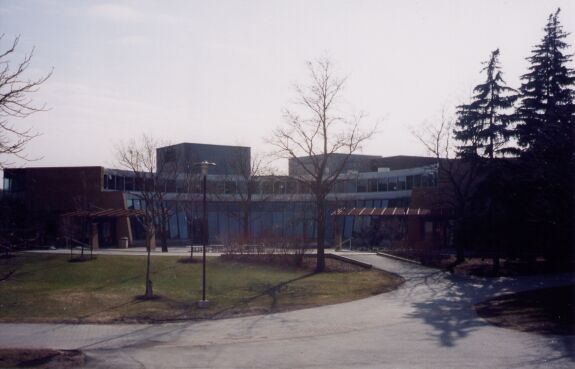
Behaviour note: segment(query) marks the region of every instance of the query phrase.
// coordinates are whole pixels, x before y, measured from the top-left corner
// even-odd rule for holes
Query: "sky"
[[[474,86],[482,81],[481,64],[498,47],[504,77],[509,86],[519,88],[521,74],[526,74],[531,48],[540,42],[548,15],[561,6],[560,20],[567,32],[575,32],[575,1],[533,0],[459,0],[345,1],[341,0],[181,1],[121,0],[113,1],[0,0],[0,50],[4,50],[17,34],[21,37],[18,49],[11,61],[16,62],[34,47],[34,56],[27,75],[31,78],[54,72],[33,97],[38,105],[46,104],[49,110],[11,121],[20,127],[31,127],[42,135],[28,144],[26,151],[33,163],[11,158],[13,167],[98,165],[115,168],[114,147],[120,142],[146,134],[171,143],[189,142],[252,146],[252,153],[267,154],[271,149],[264,141],[282,121],[282,113],[295,99],[294,85],[308,82],[306,63],[327,55],[334,64],[336,73],[347,80],[341,100],[343,110],[351,113],[364,112],[366,128],[378,122],[378,133],[364,145],[361,153],[373,155],[426,155],[425,149],[411,133],[423,126],[437,124],[443,111],[450,118],[456,106],[469,100]],[[575,38],[571,34],[566,42],[575,46]],[[276,166],[283,170],[288,164],[279,161]]]

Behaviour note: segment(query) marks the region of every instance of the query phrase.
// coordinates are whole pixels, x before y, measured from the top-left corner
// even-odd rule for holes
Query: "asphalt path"
[[[0,324],[0,347],[40,347],[64,349],[81,349],[88,354],[88,368],[571,368],[575,367],[575,336],[545,336],[492,326],[476,315],[473,304],[496,295],[574,282],[572,275],[488,279],[455,277],[438,270],[374,255],[349,255],[348,256],[402,276],[407,281],[395,291],[352,302],[282,313],[222,320],[151,325],[102,325]]]

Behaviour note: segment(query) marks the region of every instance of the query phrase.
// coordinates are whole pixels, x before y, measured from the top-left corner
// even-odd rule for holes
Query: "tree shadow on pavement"
[[[499,295],[526,290],[541,288],[561,282],[556,279],[536,277],[506,278],[483,278],[454,276],[445,272],[435,272],[410,281],[409,285],[411,305],[414,309],[407,317],[418,319],[433,328],[433,332],[429,334],[440,346],[447,347],[456,346],[458,341],[464,339],[474,332],[482,327],[491,326],[488,322],[477,315],[474,306],[477,303]],[[575,361],[574,336],[549,336],[547,347],[555,352],[554,356],[547,356],[541,359],[541,364],[565,358]],[[536,340],[540,346],[541,340]],[[530,340],[527,333],[526,340]]]
[[[126,332],[122,332],[116,335],[113,334],[109,336],[82,346],[78,348],[83,350],[88,349],[108,350],[111,345],[115,348],[121,347],[125,348],[142,347],[160,339],[166,336],[177,336],[186,332],[189,327],[197,322],[188,318],[181,320],[175,317],[170,324],[162,325],[154,324],[145,326]],[[299,277],[273,285],[251,297],[247,298],[236,304],[215,312],[205,318],[210,319],[216,319],[220,318],[228,312],[247,304],[254,300],[264,296],[272,296],[272,305],[274,304],[275,298],[271,295],[278,293],[281,289],[294,282],[313,276],[316,273],[309,273]]]
[[[417,294],[420,298],[411,305],[416,309],[407,316],[418,319],[435,329],[430,335],[442,346],[450,347],[456,345],[457,341],[466,337],[472,332],[482,326],[488,325],[483,320],[477,317],[473,308],[474,297],[477,292],[474,285],[467,286],[454,280],[452,276],[444,276],[442,272],[440,275],[434,274],[424,277],[419,281],[413,284],[411,288],[421,290]],[[493,288],[488,283],[481,288]]]
[[[310,277],[316,273],[309,273],[299,277],[283,282],[281,282],[275,285],[269,284],[263,284],[259,286],[254,286],[255,290],[260,290],[260,292],[253,296],[244,299],[238,303],[227,307],[218,311],[214,312],[209,318],[214,319],[220,318],[225,315],[225,314],[235,310],[240,307],[248,305],[251,302],[257,299],[265,296],[269,296],[271,300],[270,307],[271,312],[276,308],[278,295],[282,289],[293,283]]]

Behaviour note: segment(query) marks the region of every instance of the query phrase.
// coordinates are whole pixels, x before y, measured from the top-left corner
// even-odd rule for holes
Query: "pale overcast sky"
[[[504,77],[511,87],[519,87],[519,76],[527,72],[526,58],[534,45],[540,42],[548,15],[561,7],[560,19],[567,32],[575,32],[575,1],[482,0],[322,1],[307,0],[297,1],[114,1],[0,0],[0,32],[5,34],[2,49],[17,35],[21,35],[20,54],[36,47],[30,75],[40,75],[54,69],[54,74],[33,97],[36,102],[48,104],[50,110],[13,123],[32,126],[43,135],[28,145],[29,156],[44,158],[31,164],[16,160],[16,166],[45,166],[112,165],[114,143],[145,132],[174,143],[189,142],[252,146],[252,153],[270,150],[262,141],[282,121],[282,111],[294,98],[293,83],[307,80],[305,61],[315,59],[327,53],[334,62],[340,75],[347,76],[345,99],[347,110],[364,110],[368,115],[366,123],[381,121],[379,134],[364,146],[363,153],[377,155],[426,155],[425,149],[411,136],[410,127],[437,121],[443,107],[448,111],[469,98],[473,86],[482,80],[481,62],[488,59],[491,51],[500,47]],[[575,45],[575,38],[571,34],[567,42]]]

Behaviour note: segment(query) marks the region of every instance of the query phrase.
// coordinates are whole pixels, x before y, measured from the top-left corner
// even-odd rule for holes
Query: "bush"
[[[249,243],[240,237],[228,239],[224,244],[224,252],[222,256],[225,259],[229,259],[260,263],[271,263],[279,265],[298,267],[302,267],[303,263],[303,259],[308,249],[303,244],[299,238],[292,237],[264,236],[256,239],[252,239]]]

